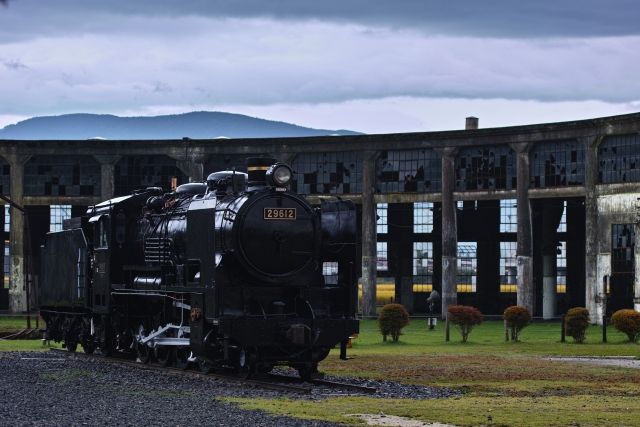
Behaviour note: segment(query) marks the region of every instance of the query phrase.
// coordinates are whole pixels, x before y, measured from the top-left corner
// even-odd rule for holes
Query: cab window
[[[108,224],[104,220],[100,220],[98,224],[96,244],[96,248],[108,248]]]

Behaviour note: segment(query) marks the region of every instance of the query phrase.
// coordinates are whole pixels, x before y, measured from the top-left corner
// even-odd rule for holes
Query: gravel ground
[[[324,427],[339,426],[334,423],[271,416],[263,412],[244,410],[215,399],[223,397],[248,397],[314,399],[354,393],[335,389],[316,387],[311,395],[301,395],[272,391],[245,384],[203,377],[187,376],[119,364],[109,361],[70,356],[51,352],[13,352],[0,355],[0,426],[85,426],[198,426],[320,426]],[[379,387],[379,397],[420,399],[446,397],[460,394],[455,391],[433,389],[426,387],[404,385],[387,381],[370,381],[352,378],[328,378],[327,379]]]
[[[417,385],[412,385],[383,380],[372,380],[350,377],[337,377],[326,375],[325,380],[363,386],[374,387],[379,391],[376,395],[362,393],[357,393],[352,391],[333,388],[317,388],[312,391],[311,399],[325,398],[329,395],[358,395],[382,398],[407,398],[419,400],[438,398],[447,398],[461,395],[460,391],[443,388],[434,388]],[[297,376],[296,371],[275,368],[273,374]]]

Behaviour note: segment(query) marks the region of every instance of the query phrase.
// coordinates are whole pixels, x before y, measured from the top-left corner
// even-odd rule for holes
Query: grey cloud
[[[42,1],[35,5],[33,0],[9,2],[9,7],[0,9],[0,40],[16,40],[47,35],[82,33],[86,32],[103,33],[116,32],[125,16],[131,19],[164,18],[266,18],[274,20],[303,21],[315,20],[392,28],[412,28],[426,33],[478,37],[523,38],[622,36],[640,34],[640,3],[636,0],[543,0],[535,1],[489,0],[484,1],[472,0],[450,2],[430,0],[406,0],[394,2],[386,0],[327,0],[323,1],[277,0],[196,0],[178,3],[174,0],[114,0],[108,1],[88,0],[80,2],[73,0]]]
[[[157,93],[166,94],[170,93],[173,91],[171,87],[167,84],[162,82],[157,82],[153,90],[153,92]]]
[[[63,55],[45,55],[60,41],[43,39],[15,45],[6,55],[42,58],[27,74],[0,69],[0,98],[16,100],[1,106],[0,113],[26,115],[84,111],[100,113],[183,106],[185,111],[198,109],[211,110],[220,105],[268,105],[280,103],[336,103],[357,99],[379,99],[391,97],[411,97],[536,100],[542,101],[591,100],[620,103],[640,100],[640,82],[635,71],[640,69],[640,56],[635,54],[640,37],[545,41],[423,37],[407,31],[378,31],[371,35],[340,26],[319,23],[271,24],[248,22],[243,26],[223,22],[187,42],[166,33],[143,39],[129,38],[123,35],[108,38],[93,36],[63,41],[67,52],[93,52],[87,59],[81,54],[71,60]],[[179,33],[191,25],[183,22],[172,29]],[[157,23],[158,28],[166,28],[172,21],[164,20]],[[156,46],[161,46],[161,54],[153,51]],[[68,74],[67,81],[59,76]]]
[[[22,69],[24,69],[29,68],[18,59],[8,59],[0,58],[0,63],[2,63],[7,69],[16,71]]]
[[[617,103],[640,101],[640,83],[636,70],[640,69],[640,57],[637,53],[640,36],[611,38],[525,40],[427,36],[417,31],[376,28],[373,32],[361,27],[338,25],[320,22],[290,22],[250,20],[240,22],[197,20],[158,18],[144,27],[148,30],[144,37],[131,37],[125,32],[114,33],[109,37],[93,34],[77,37],[41,38],[2,46],[3,58],[20,58],[30,65],[28,72],[17,72],[0,66],[0,99],[12,99],[11,103],[0,104],[0,114],[22,115],[53,114],[76,112],[112,113],[119,111],[147,111],[164,108],[174,111],[214,110],[220,105],[252,105],[338,103],[345,101],[402,97],[533,100],[543,101],[592,100]],[[191,31],[189,38],[179,36]]]

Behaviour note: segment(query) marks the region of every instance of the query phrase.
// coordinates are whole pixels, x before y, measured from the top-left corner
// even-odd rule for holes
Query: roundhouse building
[[[427,296],[435,289],[442,297],[440,313],[450,304],[474,305],[485,314],[501,314],[506,307],[517,304],[528,306],[537,317],[552,318],[577,305],[589,308],[593,323],[621,308],[640,308],[640,289],[634,285],[640,272],[635,241],[640,204],[640,113],[598,119],[502,128],[478,129],[476,118],[467,118],[467,130],[417,133],[297,138],[115,141],[111,140],[61,141],[32,141],[0,140],[1,193],[28,210],[36,284],[39,273],[39,247],[48,231],[58,229],[63,218],[82,215],[87,206],[149,186],[161,186],[168,190],[173,182],[202,181],[211,172],[233,168],[246,172],[245,157],[267,155],[291,164],[294,171],[293,190],[306,195],[313,205],[335,197],[352,198],[357,203],[361,229],[357,270],[362,288],[361,310],[364,316],[375,316],[376,305],[394,300],[415,314],[428,312]],[[26,310],[23,215],[7,205],[0,211],[4,217],[4,283],[0,290],[0,309],[16,314]],[[324,265],[329,281],[336,275],[336,266]]]

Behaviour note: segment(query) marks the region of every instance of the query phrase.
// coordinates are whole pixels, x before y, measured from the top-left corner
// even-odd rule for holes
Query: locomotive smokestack
[[[262,187],[267,186],[266,177],[266,172],[269,168],[269,167],[278,162],[276,159],[265,157],[253,157],[245,159],[247,163],[248,179],[248,186],[250,190],[253,187]]]

